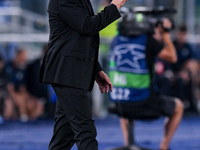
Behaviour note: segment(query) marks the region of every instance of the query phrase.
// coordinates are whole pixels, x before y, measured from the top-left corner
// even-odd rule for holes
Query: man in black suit
[[[57,96],[57,101],[55,117],[54,133],[49,146],[49,150],[68,150],[76,143],[79,150],[98,150],[98,145],[96,139],[96,129],[92,117],[88,97],[88,91],[92,90],[95,79],[102,93],[108,92],[109,88],[112,92],[112,84],[108,76],[103,72],[98,60],[99,36],[99,31],[120,17],[118,9],[123,6],[127,0],[113,0],[109,6],[105,7],[106,8],[95,16],[90,1],[91,0],[50,0],[48,8],[50,28],[50,36],[48,45],[48,49],[44,57],[41,68],[40,81],[51,84]]]

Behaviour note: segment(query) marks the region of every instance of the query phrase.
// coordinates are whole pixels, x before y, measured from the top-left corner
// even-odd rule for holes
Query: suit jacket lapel
[[[91,0],[88,0],[88,1],[89,8],[93,17],[94,14],[93,8],[90,1]]]
[[[92,6],[90,2],[90,0],[82,0],[83,3],[87,9],[91,17],[92,16],[94,15],[94,14]]]

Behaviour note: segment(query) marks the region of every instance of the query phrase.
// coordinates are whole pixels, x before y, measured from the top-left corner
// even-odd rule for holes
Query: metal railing
[[[5,6],[7,7],[0,7],[0,26],[1,24],[0,33],[0,42],[43,42],[48,40],[47,27],[47,18],[45,15],[41,15],[21,8],[18,6],[13,6],[9,7]],[[41,28],[41,25],[44,29],[40,30],[34,27],[37,23]]]

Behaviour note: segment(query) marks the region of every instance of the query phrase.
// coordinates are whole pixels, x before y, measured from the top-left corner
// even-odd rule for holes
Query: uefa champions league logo
[[[112,73],[113,91],[110,95],[112,100],[118,100],[129,101],[134,94],[135,94],[133,89],[138,85],[134,85],[132,84],[133,78],[137,78],[139,76],[143,74],[145,75],[149,72],[146,62],[146,49],[145,45],[137,44],[133,43],[129,42],[131,43],[126,43],[120,44],[114,47],[112,50],[110,57],[110,68]]]
[[[115,65],[112,67],[115,67],[120,71],[136,73],[147,73],[148,71],[147,66],[146,68],[145,53],[145,46],[143,46],[138,44],[134,44],[130,43],[132,44],[121,44],[117,46],[115,46],[111,54],[110,60],[111,62],[115,62]]]

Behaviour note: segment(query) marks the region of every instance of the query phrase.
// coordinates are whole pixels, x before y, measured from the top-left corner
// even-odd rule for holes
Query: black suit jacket
[[[99,31],[120,17],[119,11],[117,10],[116,6],[112,4],[108,6],[102,11],[98,15],[94,15],[93,10],[91,4],[89,0],[50,0],[48,8],[50,29],[50,34],[48,46],[48,49],[43,60],[40,73],[40,81],[47,83],[54,83],[81,89],[87,90],[91,90],[93,86],[95,78],[95,74],[102,69],[98,61],[99,37]]]

